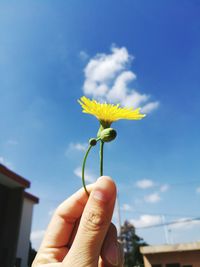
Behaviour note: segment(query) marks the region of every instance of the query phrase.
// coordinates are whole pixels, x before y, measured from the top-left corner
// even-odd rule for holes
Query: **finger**
[[[80,217],[76,222],[76,223],[73,229],[70,239],[68,243],[68,248],[71,248],[73,242],[77,232],[79,225],[80,221]]]
[[[117,262],[115,266],[115,263],[112,261],[110,264],[110,255],[106,256],[106,259],[101,259],[101,261],[100,261],[98,266],[101,267],[123,267],[124,261],[124,257],[123,244],[122,244],[118,241],[117,240],[116,244],[118,252],[118,264]],[[112,259],[113,261],[113,258]]]
[[[62,263],[48,263],[50,264],[39,265],[35,266],[37,265],[32,265],[32,267],[62,267],[62,264],[61,266]]]
[[[116,227],[112,224],[110,224],[109,228],[104,241],[101,252],[101,256],[106,266],[118,266],[119,259],[119,253],[117,241],[117,232]]]
[[[42,243],[34,261],[34,266],[39,266],[43,264],[58,262],[62,261],[68,252],[67,245],[71,237],[76,221],[80,218],[88,199],[87,195],[83,189],[81,189],[73,195],[62,203],[56,210],[49,225]],[[89,185],[87,188],[90,193],[94,185]]]
[[[79,264],[80,259],[84,266],[97,266],[100,253],[103,242],[106,234],[110,225],[111,220],[113,212],[116,195],[116,187],[114,183],[110,178],[106,177],[102,177],[97,180],[91,193],[82,215],[77,233],[71,248],[67,256],[65,257],[64,262],[71,264],[71,267],[74,263]]]
[[[105,238],[101,252],[101,255],[103,262],[102,266],[111,267],[117,266],[121,267],[123,263],[123,255],[119,244],[117,238],[117,230],[115,226],[111,223],[111,224]]]
[[[103,261],[101,257],[100,256],[98,263],[98,267],[106,267],[106,266]]]
[[[59,205],[54,214],[45,234],[45,236],[42,243],[42,247],[50,247],[59,248],[67,245],[71,236],[74,227],[77,220],[80,218],[84,208],[87,202],[88,198],[87,194],[85,193],[84,189],[80,189],[79,191],[74,194],[69,198]],[[89,192],[92,190],[93,185],[91,185],[87,187]]]

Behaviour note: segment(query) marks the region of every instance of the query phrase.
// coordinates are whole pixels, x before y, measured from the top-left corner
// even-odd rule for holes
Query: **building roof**
[[[26,179],[12,171],[2,164],[0,164],[0,184],[10,188],[23,188],[24,190],[27,188],[29,188],[31,183]],[[39,203],[39,198],[29,193],[24,191],[24,196],[25,198],[30,200],[36,204]]]
[[[159,253],[176,252],[181,252],[190,251],[199,250],[200,252],[200,242],[195,242],[191,243],[184,243],[169,245],[165,245],[147,246],[141,247],[140,250],[142,254],[155,254]]]
[[[27,200],[28,199],[36,204],[40,203],[39,202],[39,198],[33,195],[28,192],[24,192],[24,196]]]
[[[30,181],[29,181],[21,176],[12,171],[5,166],[1,164],[0,165],[0,184],[2,184],[9,187],[16,187],[29,188],[30,186]]]

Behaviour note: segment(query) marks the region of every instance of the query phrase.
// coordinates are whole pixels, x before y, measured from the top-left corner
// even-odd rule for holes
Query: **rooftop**
[[[195,242],[191,243],[184,243],[169,245],[165,245],[147,246],[141,247],[140,250],[142,254],[151,254],[160,253],[175,252],[179,252],[190,251],[199,250],[200,252],[200,242]]]
[[[0,184],[7,187],[12,188],[24,188],[24,190],[27,188],[29,188],[31,183],[26,179],[12,171],[2,164],[0,164]],[[27,192],[24,192],[24,197],[34,202],[35,203],[39,203],[39,198]]]
[[[2,184],[9,187],[18,187],[29,188],[30,186],[30,181],[29,181],[21,176],[12,171],[5,166],[1,164],[0,165],[0,184]]]

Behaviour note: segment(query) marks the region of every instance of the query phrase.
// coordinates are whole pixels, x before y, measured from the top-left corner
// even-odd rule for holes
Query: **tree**
[[[136,266],[140,267],[144,266],[142,254],[140,252],[140,247],[142,246],[146,246],[147,244],[144,240],[135,233],[135,228],[132,224],[127,221],[125,221],[123,226],[121,226],[121,229],[119,238],[123,244],[124,245],[125,265],[123,266],[127,267],[131,267]]]
[[[28,263],[28,267],[31,267],[33,261],[37,253],[37,251],[36,250],[32,248],[32,245],[30,241],[29,243],[29,248]]]

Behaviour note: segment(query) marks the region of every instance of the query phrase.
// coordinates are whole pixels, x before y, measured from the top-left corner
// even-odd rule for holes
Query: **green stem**
[[[104,175],[103,174],[103,153],[104,143],[101,139],[100,148],[100,176]]]
[[[82,181],[84,189],[88,196],[89,196],[89,192],[87,190],[85,182],[85,173],[84,175],[85,171],[85,166],[87,158],[91,148],[93,147],[90,145],[87,150],[85,155],[84,158],[82,166]]]

